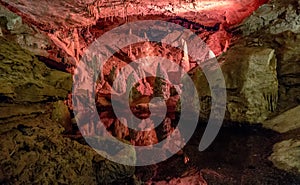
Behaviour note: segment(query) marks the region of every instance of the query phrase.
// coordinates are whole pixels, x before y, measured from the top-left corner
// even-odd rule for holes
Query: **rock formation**
[[[223,73],[226,85],[227,98],[226,115],[225,119],[236,122],[243,122],[258,123],[264,121],[276,108],[278,96],[278,85],[276,69],[276,60],[274,50],[269,48],[242,47],[237,45],[228,50],[226,54],[219,59],[224,61],[221,65],[221,69]],[[210,113],[210,105],[212,97],[209,85],[204,74],[201,69],[198,67],[190,71],[193,80],[197,87],[200,100],[200,104],[201,108],[200,113],[202,118],[207,118]]]
[[[72,78],[71,74],[49,68],[35,57],[32,53],[23,49],[15,43],[4,38],[0,37],[0,68],[1,72],[0,105],[0,138],[1,142],[0,161],[0,184],[6,184],[19,183],[30,184],[34,183],[41,184],[55,183],[70,184],[80,184],[83,182],[90,184],[97,184],[103,182],[107,183],[126,179],[123,175],[125,174],[129,182],[134,172],[134,168],[109,162],[98,154],[91,148],[85,144],[81,144],[62,135],[68,133],[72,129],[70,113],[68,108],[64,102],[71,90],[72,84]],[[99,157],[105,162],[107,168],[98,168],[94,169],[92,165],[99,164]],[[95,171],[99,172],[112,174],[106,178],[97,179],[95,175]],[[115,169],[119,169],[119,174],[113,172]]]

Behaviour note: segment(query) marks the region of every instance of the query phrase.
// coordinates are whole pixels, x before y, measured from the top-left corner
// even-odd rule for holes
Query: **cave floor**
[[[271,155],[273,145],[284,138],[285,136],[258,126],[248,125],[236,125],[232,124],[222,128],[213,144],[209,148],[203,152],[198,152],[198,145],[205,127],[199,127],[196,131],[193,136],[184,149],[185,155],[189,157],[189,162],[185,164],[182,156],[176,155],[167,160],[156,165],[144,167],[138,167],[136,171],[136,176],[149,184],[180,184],[180,178],[191,176],[191,178],[199,178],[193,173],[196,171],[200,172],[201,179],[195,180],[199,183],[202,179],[202,184],[221,185],[227,184],[230,185],[243,185],[247,184],[256,185],[293,185],[300,184],[300,176],[280,170],[274,167],[272,162],[267,159]],[[185,184],[182,179],[181,184]],[[175,183],[174,177],[177,183]]]

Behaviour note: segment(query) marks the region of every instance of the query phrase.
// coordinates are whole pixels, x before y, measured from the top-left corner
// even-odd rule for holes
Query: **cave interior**
[[[260,185],[300,185],[300,177],[300,7],[300,0],[99,0],[41,0],[0,0],[0,171],[0,184],[99,184],[216,185],[220,184],[237,185],[255,184]]]

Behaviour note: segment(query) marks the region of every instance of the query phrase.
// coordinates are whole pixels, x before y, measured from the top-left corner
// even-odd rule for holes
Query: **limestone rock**
[[[224,57],[220,59],[226,61],[221,64],[221,70],[222,70],[226,85],[227,97],[227,103],[225,119],[236,122],[243,122],[258,123],[264,121],[272,111],[276,109],[278,94],[278,85],[276,69],[276,60],[273,49],[265,48],[243,47],[236,46],[230,49]],[[209,85],[203,72],[197,67],[190,72],[190,73],[198,91],[200,102],[200,116],[206,118],[210,112],[211,95]]]
[[[290,139],[291,140],[286,140],[278,143],[274,145],[272,154],[269,158],[277,168],[284,170],[289,171],[300,173],[300,157],[299,159],[300,151],[300,140],[296,140]]]
[[[129,137],[129,130],[127,124],[127,120],[124,118],[118,118],[120,119],[116,119],[114,123],[113,135],[117,138],[120,139],[125,139],[128,135]]]
[[[288,31],[283,33],[271,36],[275,39],[276,45],[276,55],[278,59],[278,78],[280,86],[280,103],[279,105],[281,109],[291,108],[292,107],[299,104],[300,96],[300,75],[299,70],[300,72],[300,48],[299,44],[300,40],[300,33],[295,33]]]
[[[18,16],[22,17],[22,22],[29,25],[33,28],[23,34],[17,34],[18,39],[22,45],[39,52],[45,52],[46,58],[50,58],[58,63],[62,64],[67,71],[73,71],[77,63],[82,56],[89,45],[105,32],[123,24],[129,21],[142,20],[150,20],[148,19],[169,21],[178,16],[190,21],[182,21],[182,26],[194,30],[202,35],[203,40],[207,40],[208,35],[218,30],[218,25],[223,24],[229,27],[240,22],[267,0],[257,0],[243,1],[235,0],[228,3],[227,1],[206,3],[208,2],[204,1],[196,0],[192,2],[188,1],[183,1],[179,4],[177,0],[156,1],[140,1],[90,0],[86,1],[76,0],[53,0],[42,4],[36,0],[1,0],[1,5],[17,14],[14,18],[20,19]],[[217,54],[224,50],[223,45],[228,45],[228,42],[223,43],[222,38],[223,32],[210,38],[212,45],[216,38],[222,42],[220,46],[212,48]],[[15,19],[11,19],[13,24],[9,25],[19,25]],[[44,34],[34,34],[37,30],[41,31]],[[158,31],[155,35],[159,35],[161,31]],[[210,9],[214,9],[213,13]]]
[[[81,144],[68,138],[63,137],[62,133],[64,129],[59,124],[55,124],[49,118],[50,114],[43,114],[32,118],[22,119],[17,121],[13,121],[8,124],[0,124],[0,137],[1,141],[0,160],[0,184],[33,184],[53,184],[57,183],[66,184],[82,184],[86,183],[91,185],[104,184],[100,182],[105,182],[108,184],[114,183],[118,180],[123,180],[123,182],[130,181],[133,174],[136,168],[122,165],[110,161],[101,156],[89,146]],[[126,159],[125,155],[132,151],[123,151],[122,148],[119,152],[121,158]],[[96,161],[98,165],[95,166]]]
[[[64,102],[60,100],[60,101],[55,102],[53,105],[53,110],[51,115],[51,119],[54,121],[55,121],[60,124],[65,128],[66,132],[68,132],[72,130],[72,126],[71,117],[68,107],[64,104]]]
[[[9,40],[13,40],[21,46],[21,47],[30,51],[37,55],[48,57],[49,55],[45,49],[49,48],[52,44],[47,36],[43,34],[39,31],[32,25],[30,26],[23,22],[22,18],[16,14],[15,14],[4,7],[0,5],[0,14],[1,20],[0,27],[3,31],[2,36],[11,39]]]
[[[92,168],[92,159],[97,153],[87,146],[82,145],[69,139],[62,137],[61,133],[63,129],[45,116],[39,116],[34,118],[15,121],[8,124],[1,124],[0,129],[1,131],[9,125],[10,125],[12,129],[1,132],[0,137],[1,141],[0,162],[0,184],[18,184],[20,183],[29,184],[35,183],[40,184],[62,183],[65,184],[80,184],[84,182],[90,184],[96,184]]]
[[[245,35],[249,35],[254,33],[258,31],[264,32],[272,34],[278,34],[289,30],[294,32],[299,33],[300,27],[300,20],[299,11],[300,5],[298,0],[290,0],[284,1],[276,0],[272,0],[267,4],[263,5],[256,10],[253,14],[242,23],[241,29]]]
[[[299,119],[300,106],[298,106],[281,114],[270,120],[263,122],[263,126],[270,129],[274,130],[278,132],[283,133],[299,128],[300,128],[300,117]]]
[[[0,123],[3,123],[15,121],[25,119],[36,117],[37,115],[44,114],[48,111],[49,107],[43,104],[34,104],[26,105],[18,104],[0,103]],[[4,132],[6,129],[2,128],[1,132],[2,131]],[[8,129],[11,129],[10,126]]]
[[[36,59],[33,54],[29,52],[24,50],[17,45],[3,38],[0,38],[0,61],[1,59],[0,68],[1,73],[0,84],[1,84],[0,93],[1,101],[12,101],[17,103],[24,102],[30,102],[34,103],[52,100],[65,99],[71,90],[72,84],[72,79],[71,74],[66,73],[50,69],[46,65]]]
[[[151,182],[151,183],[159,185],[183,185],[187,184],[200,185],[206,185],[208,184],[203,176],[202,172],[198,170],[192,168],[187,171],[179,177],[174,178],[167,180],[169,181],[164,180],[156,182]],[[213,173],[217,174],[216,172]]]
[[[256,47],[260,46],[274,48],[277,60],[278,67],[277,69],[278,73],[279,91],[279,101],[276,112],[279,113],[298,105],[300,101],[299,69],[299,51],[300,15],[299,17],[300,7],[300,2],[297,0],[288,0],[284,1],[276,0],[272,0],[258,8],[255,12],[242,23],[237,30],[241,31],[245,37],[241,39],[247,42],[247,46],[251,45]]]
[[[160,1],[156,0],[152,1],[121,1],[107,0],[103,1],[97,0],[91,0],[85,1],[77,0],[69,1],[71,0],[57,1],[59,0],[48,1],[42,4],[38,1],[24,0],[1,0],[6,6],[10,6],[12,10],[18,12],[35,24],[48,30],[53,29],[81,27],[92,26],[100,17],[106,21],[113,21],[119,18],[125,20],[136,15],[143,15],[177,16],[185,17],[189,18],[200,17],[198,21],[201,23],[211,24],[217,21],[224,19],[224,11],[226,11],[226,16],[229,23],[234,24],[240,21],[247,16],[260,5],[266,1],[264,0],[253,0],[245,2],[243,1],[235,1],[235,8],[232,8],[232,3],[221,2],[209,4],[198,0],[192,1],[176,1],[172,0]],[[219,10],[210,16],[203,16],[203,13],[207,11],[217,6]]]
[[[93,160],[93,167],[96,175],[97,183],[98,184],[121,184],[125,182],[129,182],[131,185],[133,181],[135,168],[131,166],[127,166],[118,164],[117,163],[107,162],[107,160],[105,160],[100,156],[95,156]]]
[[[134,165],[132,166],[125,165],[113,162],[103,158],[102,156],[112,156],[116,160],[121,161],[124,163],[135,164],[136,160],[136,152],[132,146],[127,146],[125,147],[118,142],[115,141],[108,138],[91,136],[85,138],[88,143],[95,148],[97,152],[101,154],[94,157],[92,161],[93,163],[92,167],[96,176],[96,180],[98,184],[120,184],[129,181],[133,178],[135,170]],[[128,144],[130,143],[124,140],[121,140],[121,142],[126,142],[124,143]],[[98,146],[107,150],[103,152]]]

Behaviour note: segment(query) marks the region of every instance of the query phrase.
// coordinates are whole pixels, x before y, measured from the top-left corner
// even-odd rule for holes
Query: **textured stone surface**
[[[88,146],[80,144],[62,136],[63,128],[48,118],[50,115],[46,114],[34,118],[26,119],[21,119],[17,121],[12,121],[6,124],[0,124],[0,131],[1,148],[0,153],[0,184],[17,184],[21,183],[26,184],[51,184],[55,183],[70,184],[81,184],[85,183],[92,184],[110,184],[121,179],[124,182],[130,181],[134,173],[134,167],[130,167],[111,162],[105,159]],[[126,156],[123,155],[123,159],[126,160]],[[123,152],[120,150],[116,155]]]
[[[277,54],[279,68],[278,69],[278,76],[280,87],[280,102],[279,106],[284,110],[287,106],[289,108],[296,105],[300,103],[300,47],[299,42],[300,44],[300,33],[294,33],[290,31],[285,32],[280,34],[274,35],[276,44],[277,42],[276,52],[276,56]]]
[[[173,22],[181,25],[189,29],[193,29],[201,38],[208,39],[208,43],[212,50],[218,55],[225,51],[230,42],[230,35],[226,29],[239,23],[267,0],[253,0],[249,1],[243,0],[236,1],[227,0],[217,1],[213,0],[203,1],[198,0],[192,1],[183,0],[151,1],[134,1],[96,0],[92,1],[68,0],[61,1],[57,0],[41,2],[36,0],[1,0],[0,4],[6,7],[17,14],[22,17],[22,21],[32,26],[36,27],[44,34],[48,36],[44,40],[44,35],[31,34],[37,30],[33,29],[29,34],[18,36],[23,44],[32,43],[34,48],[46,45],[46,55],[54,61],[48,60],[42,60],[54,66],[58,66],[55,62],[59,62],[60,68],[66,68],[66,70],[72,72],[74,67],[83,55],[86,49],[93,41],[106,32],[129,21],[144,20],[161,20]],[[20,17],[13,16],[19,20]],[[223,25],[221,29],[220,23]]]
[[[227,89],[227,108],[225,119],[232,121],[257,123],[265,120],[271,112],[275,110],[277,104],[278,92],[278,85],[276,69],[276,60],[273,49],[267,48],[244,47],[236,46],[228,51],[220,60],[224,60],[221,66]],[[200,97],[200,108],[201,106],[200,116],[206,118],[210,112],[210,107],[211,95],[208,83],[203,72],[198,67],[190,71],[191,76],[195,83]]]
[[[61,100],[54,103],[53,104],[53,110],[51,115],[51,119],[58,123],[64,127],[66,132],[68,132],[72,131],[72,127],[71,116],[68,108],[67,105],[65,105],[63,101],[62,102]]]
[[[300,173],[300,140],[292,139],[288,140],[286,140],[278,143],[274,145],[272,154],[269,158],[277,168],[289,171]]]
[[[299,128],[300,128],[300,114],[299,116],[300,110],[300,106],[298,106],[285,112],[275,117],[270,120],[263,122],[263,126],[267,128],[269,128],[278,132],[283,133]]]
[[[48,57],[49,55],[46,50],[48,48],[52,45],[51,41],[46,35],[41,33],[37,28],[32,25],[28,25],[24,23],[22,18],[16,14],[10,11],[4,7],[0,5],[0,25],[2,32],[2,36],[9,39],[9,40],[13,40],[21,46],[21,47],[30,51],[37,55]]]
[[[70,130],[71,123],[70,112],[62,100],[66,98],[72,86],[71,75],[67,73],[54,70],[47,67],[41,62],[30,52],[26,51],[16,44],[0,37],[0,55],[1,59],[0,64],[1,75],[0,82],[0,142],[0,184],[54,184],[58,183],[63,184],[108,184],[120,180],[124,182],[132,180],[135,168],[111,162],[100,156],[90,147],[85,144],[81,144],[64,136],[63,132]],[[125,160],[127,152],[135,153],[133,149],[129,151],[124,151],[121,149],[115,153]]]
[[[112,162],[103,158],[102,156],[98,155],[93,158],[93,167],[96,177],[98,185],[99,184],[121,184],[125,183],[126,184],[129,180],[129,184],[133,184],[132,179],[133,176],[135,171],[135,167],[133,166],[128,166],[117,163]],[[102,155],[113,155],[118,158],[118,161],[121,161],[125,163],[127,162],[133,165],[136,160],[135,155],[136,157],[136,151],[132,148],[134,147],[123,147],[118,144],[120,143],[111,143],[114,141],[104,139],[102,138],[92,137],[92,142],[96,142],[100,145],[101,143],[101,147],[105,147],[106,144],[108,148],[110,148],[111,153],[112,152],[115,154],[108,154],[105,152],[101,152]],[[116,151],[111,151],[111,148],[113,144],[115,150]],[[125,141],[123,140],[123,142],[127,142]],[[127,144],[129,144],[128,141]]]
[[[14,120],[18,120],[27,118],[31,118],[41,114],[44,114],[46,111],[47,110],[46,105],[42,104],[36,104],[28,106],[28,105],[11,104],[5,103],[0,103],[0,123],[9,122]]]
[[[257,10],[248,18],[242,23],[242,27],[241,29],[245,35],[249,35],[254,33],[258,31],[267,32],[271,34],[276,34],[281,33],[288,30],[299,33],[300,29],[300,24],[299,9],[300,5],[298,0],[288,0],[284,1],[278,0],[272,0],[267,4],[263,5]]]
[[[274,48],[278,64],[277,72],[278,70],[279,92],[279,100],[277,112],[282,112],[295,106],[299,105],[300,99],[299,95],[300,93],[300,77],[299,73],[300,67],[299,39],[300,21],[300,6],[299,1],[295,0],[279,1],[281,0],[272,0],[267,4],[263,5],[248,18],[244,21],[239,29],[242,30],[243,34],[248,36],[243,39],[245,41],[245,45],[255,47],[269,47]]]
[[[92,168],[92,160],[96,153],[96,152],[86,146],[62,137],[61,133],[64,129],[49,119],[40,116],[33,119],[23,119],[7,124],[0,124],[1,129],[0,140],[1,140],[0,179],[0,184],[15,184],[17,183],[30,184],[34,183],[39,184],[64,183],[69,184],[79,184],[83,182],[91,184],[96,184],[96,180]],[[12,128],[9,130],[3,129],[9,125]]]
[[[202,175],[202,172],[199,171],[195,169],[189,169],[191,170],[184,172],[186,173],[181,175],[183,176],[179,177],[170,179],[168,181],[164,180],[156,182],[154,183],[157,185],[184,185],[188,184],[197,185],[206,185],[208,184]],[[216,171],[215,173],[217,174]],[[149,183],[150,185],[150,182]]]
[[[0,61],[1,59],[0,68],[1,73],[0,84],[1,84],[0,93],[1,101],[7,102],[8,101],[12,101],[18,103],[23,102],[30,102],[34,103],[52,100],[63,99],[67,97],[68,92],[70,92],[72,85],[72,79],[70,74],[50,69],[46,65],[36,59],[33,54],[29,52],[24,50],[17,45],[3,38],[0,38]]]
[[[0,0],[4,5],[8,6],[13,10],[25,16],[37,25],[46,29],[58,29],[64,27],[74,27],[89,26],[95,24],[98,19],[101,18],[113,21],[115,17],[121,17],[124,19],[128,19],[128,17],[135,15],[158,15],[179,16],[192,18],[198,15],[202,15],[212,9],[218,9],[223,11],[212,16],[203,17],[203,19],[208,18],[212,22],[219,19],[223,19],[223,14],[228,14],[227,21],[233,24],[240,21],[266,0],[238,1],[230,1],[226,0],[220,1],[207,1],[203,2],[198,0],[193,1],[177,0],[171,0],[161,1],[157,0],[151,1],[124,1],[106,0],[102,1],[98,0],[93,1],[67,0],[62,1],[54,0],[41,3],[36,0],[32,1],[26,0]]]

